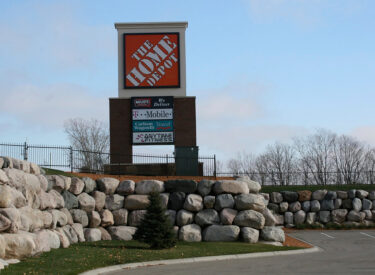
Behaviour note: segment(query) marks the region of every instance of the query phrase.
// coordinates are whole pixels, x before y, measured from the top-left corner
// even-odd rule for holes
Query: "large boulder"
[[[170,193],[175,192],[181,192],[189,194],[190,193],[194,193],[197,189],[197,182],[193,180],[185,180],[182,179],[178,180],[168,180],[164,182],[165,191]]]
[[[233,225],[210,225],[204,229],[202,234],[203,236],[203,241],[220,242],[232,242],[237,240],[239,236],[240,231],[240,227]]]
[[[0,184],[4,184],[8,183],[9,179],[8,177],[4,171],[0,169]]]
[[[356,197],[360,199],[362,199],[367,198],[367,197],[369,193],[367,191],[363,190],[356,190]]]
[[[127,224],[128,214],[128,210],[126,209],[119,209],[112,212],[114,220],[114,225],[125,225]]]
[[[242,227],[241,230],[241,235],[244,242],[251,243],[257,243],[259,239],[259,231],[256,229],[249,227]]]
[[[338,198],[334,200],[334,209],[338,209],[341,208],[342,204],[342,199]]]
[[[162,181],[154,180],[144,180],[137,182],[135,188],[135,193],[138,194],[142,194],[147,195],[154,191],[155,192],[161,193],[164,192],[164,184]]]
[[[103,192],[107,195],[110,195],[114,194],[119,184],[119,180],[118,180],[114,178],[102,178],[96,180],[98,189]]]
[[[12,194],[12,190],[9,186],[5,185],[0,185],[0,208],[7,208],[12,206],[13,198]]]
[[[135,211],[131,211],[128,217],[128,225],[136,227],[140,225],[142,220],[144,217],[147,211],[145,210],[133,210]]]
[[[336,191],[328,191],[324,198],[324,200],[332,200],[337,199],[337,195]]]
[[[129,195],[134,193],[135,191],[135,182],[131,180],[123,180],[125,181],[121,181],[118,186],[116,192],[117,193],[121,195]]]
[[[314,200],[312,201],[311,202],[310,207],[310,211],[313,212],[319,212],[321,208],[320,203],[318,200]]]
[[[78,243],[78,236],[75,230],[69,225],[64,225],[66,226],[62,227],[63,232],[69,240],[70,244]]]
[[[194,219],[194,215],[193,213],[182,209],[177,212],[176,219],[176,225],[180,227],[185,225],[193,223]]]
[[[280,207],[279,209],[280,213],[284,213],[284,212],[288,211],[289,205],[289,203],[287,202],[281,202],[279,206]]]
[[[71,209],[70,212],[72,216],[74,222],[82,224],[83,227],[87,227],[89,223],[88,215],[87,215],[86,211],[79,209]]]
[[[105,227],[110,226],[114,224],[114,220],[112,212],[111,212],[107,209],[103,209],[105,210],[100,211],[101,225],[103,227]]]
[[[50,199],[54,201],[56,204],[56,208],[64,208],[65,204],[65,203],[64,199],[60,193],[55,190],[51,190],[47,193],[50,195]],[[32,208],[37,208],[35,207],[34,207]]]
[[[347,210],[352,209],[353,205],[352,204],[352,199],[344,199],[342,202],[342,208],[349,209]]]
[[[77,235],[79,243],[80,242],[85,242],[85,238],[84,234],[83,227],[80,223],[73,223],[71,226]]]
[[[265,226],[274,226],[277,222],[276,218],[275,217],[271,211],[267,208],[265,208],[260,211],[259,212],[264,216],[265,220]]]
[[[36,247],[35,240],[29,233],[25,232],[20,232],[16,234],[3,234],[1,235],[4,241],[5,247],[4,251],[5,249],[4,258],[7,259],[15,259],[13,258],[20,259],[31,256],[35,253]]]
[[[370,200],[375,200],[375,191],[370,191],[367,198]]]
[[[50,230],[41,230],[36,232],[35,233],[35,242],[38,247],[38,250],[42,252],[46,252],[50,251],[51,248],[56,249],[60,247],[60,239],[58,235],[54,232]]]
[[[301,191],[297,191],[298,195],[298,200],[301,202],[309,201],[311,200],[312,192],[308,190],[303,190]]]
[[[336,209],[332,211],[331,212],[331,216],[332,222],[338,223],[342,223],[345,222],[346,217],[348,212],[347,209]]]
[[[96,211],[100,211],[104,208],[105,204],[106,197],[105,193],[98,191],[94,191],[92,194],[93,199],[94,197],[95,203],[95,209]]]
[[[70,242],[68,238],[64,232],[65,231],[61,228],[57,228],[57,229],[52,232],[54,232],[58,235],[60,242],[60,244],[62,248],[66,248],[70,246]]]
[[[351,210],[351,212],[350,210],[347,216],[347,220],[353,222],[362,222],[363,220],[363,219],[360,212],[359,212],[355,210]]]
[[[284,201],[288,202],[289,203],[296,202],[298,199],[298,193],[293,191],[282,191],[281,193],[283,197]]]
[[[203,203],[205,208],[210,209],[210,208],[214,208],[215,204],[216,198],[215,196],[208,195],[203,198]]]
[[[106,198],[105,204],[105,208],[109,209],[111,211],[117,210],[123,208],[124,204],[124,196],[118,195],[119,194],[115,194],[113,195],[108,195]]]
[[[179,240],[189,242],[200,242],[202,239],[201,230],[200,226],[199,226],[195,224],[189,224],[181,227],[179,231]]]
[[[97,228],[85,228],[84,231],[84,235],[87,242],[100,241],[102,238],[102,231]]]
[[[352,206],[353,210],[358,211],[360,211],[362,208],[362,203],[361,199],[357,198],[354,198],[352,201]]]
[[[40,207],[38,207],[42,210],[49,209],[53,209],[57,208],[57,203],[55,200],[53,195],[42,190],[41,191],[39,195],[40,203]],[[64,200],[64,205],[65,205],[65,201]],[[78,206],[78,202],[77,200],[77,204]],[[69,200],[68,203],[70,203]],[[64,199],[64,197],[62,198]]]
[[[215,200],[215,204],[214,206],[217,211],[219,211],[224,208],[233,208],[235,202],[233,196],[230,194],[219,194],[221,195],[217,195]]]
[[[217,224],[221,223],[220,222],[219,214],[213,209],[206,209],[199,212],[195,215],[195,223],[202,227],[204,227],[208,225]]]
[[[294,213],[300,210],[301,210],[301,205],[299,201],[296,201],[289,204],[289,211]]]
[[[263,196],[261,195],[253,194],[249,193],[251,194],[242,194],[235,196],[235,201],[236,209],[239,210],[250,210],[261,211],[266,208],[265,202]]]
[[[182,192],[174,192],[170,194],[169,197],[168,207],[169,209],[178,211],[178,210],[182,209],[185,201],[186,194]]]
[[[7,232],[12,233],[17,233],[21,225],[21,219],[19,210],[15,208],[0,208],[0,214],[2,215],[11,221],[11,225],[7,230]]]
[[[203,209],[203,200],[201,196],[196,194],[190,194],[186,197],[183,208],[186,210],[193,212],[197,212]]]
[[[125,198],[124,207],[125,208],[129,210],[142,210],[146,209],[149,204],[150,203],[147,195],[130,195]]]
[[[281,228],[277,227],[271,227],[265,226],[261,231],[261,238],[266,241],[278,242],[282,243],[285,242],[285,236],[284,232]]]
[[[241,181],[246,183],[248,186],[250,194],[251,193],[259,193],[260,189],[261,191],[261,186],[258,182],[251,180],[249,176],[245,175],[241,175],[239,176],[235,176],[235,178],[237,181]]]
[[[222,224],[225,225],[231,225],[233,222],[238,212],[237,210],[229,208],[224,208],[220,213],[220,219]]]
[[[321,205],[321,210],[324,211],[330,211],[335,209],[334,204],[333,198],[332,200],[323,199],[325,200],[322,200]]]
[[[176,221],[176,217],[177,213],[175,210],[166,210],[166,215],[173,226],[174,224],[175,226]]]
[[[317,214],[314,212],[309,212],[308,214],[307,212],[306,219],[306,224],[310,224],[310,225],[316,222],[317,218]]]
[[[79,204],[79,208],[87,212],[90,212],[95,210],[95,199],[86,193],[82,193],[77,197]]]
[[[108,228],[108,231],[111,236],[113,240],[121,240],[128,241],[133,239],[133,235],[134,235],[137,229],[136,227],[128,226],[112,226]]]
[[[277,204],[282,202],[283,201],[283,197],[281,193],[277,192],[271,192],[270,195],[270,201],[273,203],[277,203]]]
[[[112,238],[108,231],[102,227],[97,228],[101,231],[101,240],[112,240]]]
[[[12,222],[6,217],[4,215],[0,214],[0,232],[3,232],[7,230],[11,227]]]
[[[295,213],[294,214],[294,223],[295,225],[299,225],[305,223],[306,215],[306,213],[302,210],[300,210]]]
[[[92,179],[88,177],[84,177],[80,179],[84,182],[84,192],[87,193],[91,193],[96,190],[97,185],[95,180]]]
[[[248,186],[245,182],[234,180],[219,180],[221,181],[216,181],[213,187],[213,191],[216,195],[217,194],[227,193],[236,195],[237,194],[248,194],[249,190]]]
[[[68,224],[68,218],[64,212],[55,209],[51,209],[50,212],[52,216],[52,228],[54,229],[57,227],[62,227]],[[25,218],[25,216],[27,215],[23,214]],[[44,222],[43,225],[44,227]]]
[[[294,224],[294,214],[291,212],[285,212],[284,215],[284,220],[286,225]]]
[[[311,202],[309,201],[303,201],[301,205],[301,209],[306,212],[310,212],[311,206]]]
[[[85,186],[85,184],[80,178],[74,177],[71,180],[71,184],[69,190],[69,191],[75,195],[77,195],[81,194]]]
[[[64,190],[69,190],[71,182],[71,178],[66,177],[59,175],[47,175],[45,176],[48,181],[48,190],[49,190],[53,189],[59,192],[61,192]]]
[[[320,211],[319,214],[319,221],[322,223],[327,223],[331,221],[331,212],[329,211]]]
[[[373,205],[372,201],[368,199],[363,199],[362,202],[362,209],[365,210],[371,210]]]
[[[245,210],[239,212],[234,220],[233,224],[240,226],[251,227],[257,229],[261,229],[263,228],[265,223],[265,219],[263,215],[260,213],[256,211],[252,210]]]
[[[326,190],[317,190],[313,192],[312,195],[312,200],[319,200],[317,201],[323,200],[326,195],[328,191]]]
[[[347,191],[336,191],[337,197],[340,199],[347,199],[348,197],[348,195]]]
[[[356,190],[354,189],[350,189],[352,190],[347,191],[348,197],[350,199],[354,199],[356,196]]]
[[[69,210],[74,208],[78,208],[78,204],[79,205],[77,197],[75,195],[68,191],[64,190],[61,194],[64,200],[65,204],[65,208],[69,209]]]
[[[97,211],[93,211],[88,213],[89,221],[89,226],[90,228],[94,228],[99,227],[101,223],[101,219],[100,215]]]
[[[212,186],[214,185],[215,181],[211,180],[201,180],[198,184],[197,190],[198,188],[198,193],[203,197],[208,195],[210,194],[212,190]]]

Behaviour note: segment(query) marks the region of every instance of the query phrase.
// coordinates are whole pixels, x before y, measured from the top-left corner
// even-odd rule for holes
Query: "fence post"
[[[72,146],[69,147],[70,153],[70,162],[71,172],[73,172],[73,150]]]
[[[168,178],[169,174],[169,166],[168,162],[169,164],[168,154],[166,154],[166,169],[167,175],[166,175]]]
[[[214,154],[214,174],[215,180],[217,176],[216,165],[216,154]]]
[[[24,151],[23,153],[24,157],[24,160],[27,161],[28,159],[28,148],[26,140],[24,143],[24,149],[23,147]]]

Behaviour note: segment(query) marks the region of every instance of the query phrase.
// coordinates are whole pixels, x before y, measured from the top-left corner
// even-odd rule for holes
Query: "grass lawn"
[[[367,184],[345,184],[343,185],[311,185],[289,186],[262,186],[261,192],[266,193],[274,192],[287,191],[296,191],[307,190],[314,191],[322,189],[325,189],[335,191],[339,190],[344,191],[354,189],[358,190],[360,189],[370,191],[375,190],[375,185]]]
[[[156,260],[183,258],[206,256],[238,254],[244,253],[276,251],[299,249],[295,247],[279,247],[262,244],[249,244],[241,242],[228,242],[224,243],[206,242],[194,243],[178,242],[176,247],[170,249],[158,250],[149,249],[147,245],[136,241],[101,241],[99,242],[90,242],[75,244],[65,249],[57,249],[44,253],[37,257],[28,258],[20,263],[12,265],[1,271],[1,275],[12,274],[76,274],[93,269],[108,266],[129,263]]]
[[[42,167],[42,168],[46,173],[46,175],[60,175],[68,177],[77,177],[77,176],[71,173],[62,171],[60,170],[48,168]]]

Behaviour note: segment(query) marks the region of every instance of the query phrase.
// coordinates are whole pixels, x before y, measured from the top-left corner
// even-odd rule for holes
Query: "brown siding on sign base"
[[[196,114],[195,103],[196,97],[186,97],[184,98],[174,98],[174,118],[175,140],[175,146],[196,146]]]

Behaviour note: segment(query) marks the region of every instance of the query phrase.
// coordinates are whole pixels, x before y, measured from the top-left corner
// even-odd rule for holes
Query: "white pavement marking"
[[[335,237],[332,236],[325,233],[320,233],[323,235],[330,238],[334,239]]]
[[[371,235],[367,234],[363,232],[361,232],[359,233],[368,237],[373,238],[375,239],[375,237]]]

